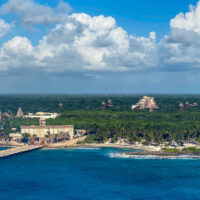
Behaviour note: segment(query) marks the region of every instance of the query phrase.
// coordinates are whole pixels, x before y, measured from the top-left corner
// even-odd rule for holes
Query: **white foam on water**
[[[80,150],[100,150],[102,148],[92,147],[76,147],[71,149]]]
[[[170,160],[176,159],[180,159],[191,160],[200,159],[200,156],[191,155],[193,156],[187,155],[171,156],[163,156],[147,155],[130,155],[123,153],[110,153],[109,156],[111,158],[123,158],[138,159],[172,159]]]

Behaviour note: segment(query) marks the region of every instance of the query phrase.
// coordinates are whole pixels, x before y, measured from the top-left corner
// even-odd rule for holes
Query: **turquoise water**
[[[3,150],[8,149],[10,147],[6,147],[2,146],[4,147],[0,147],[0,151]]]
[[[129,150],[106,148],[100,149],[74,149],[68,150],[64,149],[56,150],[40,150],[17,156],[6,159],[0,160],[0,199],[5,200],[11,200],[15,199],[20,200],[97,200],[141,200],[145,199],[150,200],[164,199],[191,200],[200,199],[200,160],[139,160],[119,158],[110,158],[110,153],[124,152]]]

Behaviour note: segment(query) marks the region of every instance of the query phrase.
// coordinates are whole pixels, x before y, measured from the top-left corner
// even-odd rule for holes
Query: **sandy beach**
[[[105,143],[99,144],[95,143],[91,144],[77,144],[77,142],[82,141],[84,141],[86,138],[86,136],[85,136],[78,138],[68,141],[58,143],[50,144],[46,144],[45,143],[44,148],[63,148],[80,147],[96,147],[119,148],[123,148],[140,149],[146,151],[154,151],[156,152],[161,150],[161,147],[159,146],[155,147],[155,146],[148,145],[150,146],[139,145],[135,145],[121,144],[117,144]]]
[[[115,143],[115,144],[107,142],[106,143],[102,143],[84,144],[77,144],[77,143],[85,140],[87,136],[84,136],[70,140],[62,142],[55,143],[49,144],[45,144],[43,148],[50,148],[54,149],[65,148],[84,147],[88,147],[109,148],[125,148],[142,150],[147,153],[151,154],[153,152],[157,153],[162,152],[164,152],[161,150],[165,147],[163,145],[161,146],[148,145],[138,144],[128,144],[121,142],[123,143]],[[21,143],[11,142],[7,143],[5,142],[0,142],[0,146],[22,146],[25,144]],[[189,144],[186,143],[183,147],[175,147],[180,150],[184,148],[185,147],[195,147],[199,149],[200,149],[200,147],[199,145]],[[170,148],[174,148],[172,147],[167,147]]]

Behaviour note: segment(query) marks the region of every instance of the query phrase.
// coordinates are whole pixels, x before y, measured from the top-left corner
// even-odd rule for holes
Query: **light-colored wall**
[[[10,132],[9,137],[17,139],[21,139],[22,138],[22,134],[18,133],[11,133]]]

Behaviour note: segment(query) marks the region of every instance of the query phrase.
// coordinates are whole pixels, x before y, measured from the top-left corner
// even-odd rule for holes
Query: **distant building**
[[[66,140],[70,140],[71,138],[70,134],[69,133],[65,133],[61,132],[57,134],[53,134],[49,135],[48,139],[47,137],[47,142],[58,142]]]
[[[42,126],[46,126],[46,122],[45,118],[41,117],[39,121],[39,125]]]
[[[24,115],[24,118],[39,118],[50,119],[50,118],[54,119],[60,115],[58,113],[54,113],[42,112],[36,112],[35,114],[31,113],[27,114],[29,115]]]
[[[193,103],[193,107],[198,107],[198,103],[194,102],[196,103]]]
[[[18,110],[16,117],[19,118],[23,117],[24,115],[21,107],[19,107]]]
[[[9,137],[13,139],[12,140],[20,142],[22,138],[22,134],[20,133],[11,133],[10,132]]]
[[[112,107],[113,105],[112,106],[112,102],[109,98],[107,105],[108,107]]]
[[[186,107],[184,108],[198,107],[198,103],[194,102],[195,103],[191,104],[188,102],[186,102],[185,105],[182,103],[179,104],[179,108],[180,108],[182,112],[183,109],[181,108]]]
[[[76,134],[75,136],[78,137],[85,135],[87,132],[85,129],[77,129],[75,130]]]
[[[60,112],[61,112],[63,108],[63,105],[60,101],[59,108]]]
[[[191,106],[189,102],[186,102],[185,105],[185,107],[189,108]]]
[[[104,110],[106,109],[106,103],[103,101],[101,104],[101,109]]]
[[[182,112],[184,109],[184,105],[185,104],[181,103],[179,105],[179,110]]]
[[[11,118],[11,114],[7,113],[9,112],[4,112],[3,114],[2,112],[1,118],[4,119]]]
[[[158,105],[156,103],[154,99],[154,97],[149,97],[145,96],[141,99],[140,99],[138,103],[134,105],[131,106],[131,108],[132,110],[137,109],[143,110],[144,109],[149,109],[151,111],[155,110],[153,109],[158,109]]]
[[[35,136],[39,138],[44,138],[48,135],[50,138],[51,136],[52,135],[58,134],[62,135],[64,134],[67,138],[72,139],[74,136],[74,126],[72,125],[46,125],[45,119],[41,117],[39,126],[33,126],[35,125],[29,126],[21,126],[21,134],[25,134],[26,133],[32,136]]]

